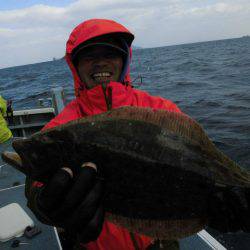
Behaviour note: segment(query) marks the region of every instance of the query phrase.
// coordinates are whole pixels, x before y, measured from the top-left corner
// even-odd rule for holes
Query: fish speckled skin
[[[13,147],[20,156],[24,167],[24,171],[27,175],[45,182],[48,177],[54,173],[56,169],[63,167],[71,167],[76,176],[82,162],[91,161],[97,164],[99,178],[104,178],[106,182],[106,193],[104,203],[108,219],[131,230],[136,231],[155,238],[170,239],[181,238],[201,230],[207,222],[208,196],[217,190],[234,186],[250,188],[250,173],[242,169],[216,148],[207,136],[201,126],[186,115],[160,110],[155,110],[147,108],[129,107],[122,107],[102,114],[73,121],[63,125],[35,134],[30,138],[13,142]]]

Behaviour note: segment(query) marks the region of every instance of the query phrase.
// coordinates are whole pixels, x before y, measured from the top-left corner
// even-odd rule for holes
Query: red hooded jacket
[[[72,52],[76,47],[92,38],[107,34],[116,33],[127,36],[128,38],[128,46],[130,47],[134,36],[123,26],[111,20],[97,19],[91,19],[80,24],[73,30],[67,42],[66,51],[66,60],[72,72],[74,79],[75,90],[76,98],[67,105],[61,113],[47,124],[44,129],[50,128],[70,121],[82,117],[101,113],[107,111],[107,105],[105,99],[104,91],[101,85],[99,85],[91,89],[87,89],[84,83],[80,79],[72,62]],[[177,106],[170,101],[160,97],[151,96],[146,92],[134,89],[131,85],[129,73],[129,68],[127,71],[124,83],[116,82],[110,82],[106,88],[106,94],[112,102],[112,108],[117,108],[123,106],[130,106],[151,107],[157,109],[163,109],[175,112],[181,112]],[[95,242],[91,242],[85,245],[86,248],[90,250],[102,250],[106,249],[113,250],[134,250],[135,248],[133,240],[127,230],[117,226],[105,220],[102,231],[99,237]],[[137,234],[134,234],[134,239],[136,242],[137,248],[144,249],[152,242],[151,238]],[[130,60],[131,58],[131,47],[130,49]]]

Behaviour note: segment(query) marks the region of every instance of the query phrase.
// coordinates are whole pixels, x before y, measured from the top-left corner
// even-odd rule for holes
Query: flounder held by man
[[[34,179],[45,182],[58,168],[70,167],[76,176],[83,162],[93,162],[97,164],[99,177],[105,179],[106,185],[106,194],[104,203],[107,219],[130,230],[159,239],[173,239],[185,237],[201,230],[207,224],[208,196],[216,190],[234,186],[246,188],[250,188],[250,173],[242,169],[215,147],[199,124],[184,114],[146,108],[132,107],[123,107],[101,114],[72,121],[66,124],[34,134],[30,138],[14,141],[13,147],[18,154],[5,152],[2,158],[7,162]]]

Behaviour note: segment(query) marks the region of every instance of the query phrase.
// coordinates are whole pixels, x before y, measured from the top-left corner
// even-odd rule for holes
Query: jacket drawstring
[[[111,110],[112,108],[112,88],[108,88],[108,94],[106,93],[107,85],[104,83],[101,84],[104,95],[107,108],[107,110]]]
[[[130,236],[135,250],[139,250],[140,248],[139,247],[136,239],[134,233],[130,232]]]

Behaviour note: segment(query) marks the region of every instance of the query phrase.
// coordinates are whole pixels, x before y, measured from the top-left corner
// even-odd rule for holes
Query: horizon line
[[[237,39],[246,38],[250,38],[250,35],[246,34],[248,35],[242,35],[244,36],[230,38],[218,39],[213,40],[201,41],[192,42],[182,43],[173,44],[160,46],[148,47],[144,47],[137,45],[131,45],[138,48],[133,49],[135,50],[152,49],[167,47],[177,46],[186,45],[202,43],[211,42],[227,40]],[[39,62],[31,63],[17,65],[4,67],[2,69],[0,66],[0,70],[8,69],[11,68],[20,67],[24,66],[31,65],[39,64],[49,62],[56,61],[64,59],[65,55],[63,55],[63,56],[57,59],[57,58],[52,56],[52,59],[47,61],[43,61]]]

